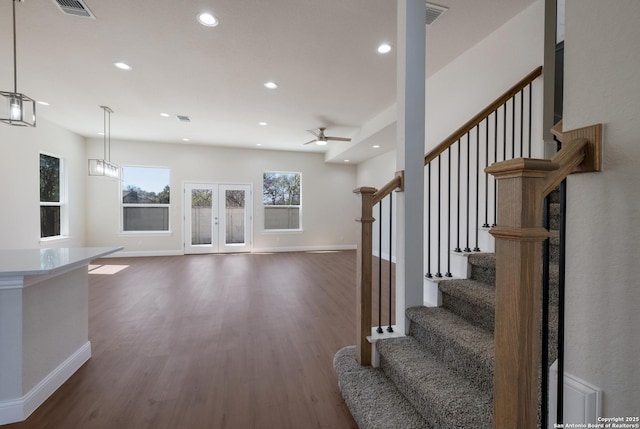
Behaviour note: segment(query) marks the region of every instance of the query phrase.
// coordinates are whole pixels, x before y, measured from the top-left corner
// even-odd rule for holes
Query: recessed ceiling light
[[[166,113],[161,113],[160,116],[168,118],[169,116],[170,118],[170,114]]]
[[[198,22],[204,26],[213,27],[217,26],[219,24],[219,20],[216,17],[209,13],[205,12],[201,13],[197,16],[197,18]]]
[[[344,161],[345,163],[349,163],[351,161],[349,159],[345,159]]]
[[[183,138],[182,141],[186,141],[185,142],[189,141],[189,138]]]
[[[262,144],[261,143],[257,143],[256,146],[262,146]]]
[[[377,49],[378,52],[382,54],[383,54],[387,53],[391,51],[391,47],[389,44],[385,43],[382,43]]]
[[[275,82],[269,81],[265,83],[264,82],[264,86],[269,89],[274,89],[278,88],[278,86]]]
[[[266,122],[259,122],[259,125],[262,126],[266,126],[269,124]]]
[[[372,147],[376,149],[381,147],[379,146],[381,145],[373,145]]]
[[[132,70],[132,67],[129,65],[125,63],[121,62],[115,62],[114,65],[118,68],[122,70]]]
[[[48,102],[42,101],[41,101],[36,102],[40,105],[47,106],[51,105]]]
[[[104,135],[106,133],[102,132],[99,132],[96,134],[100,135]]]

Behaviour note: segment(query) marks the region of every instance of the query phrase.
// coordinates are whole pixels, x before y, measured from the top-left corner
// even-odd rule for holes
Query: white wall
[[[84,216],[85,180],[87,173],[87,165],[84,142],[82,138],[39,117],[36,128],[25,128],[0,124],[0,199],[2,206],[0,213],[0,249],[51,247],[66,247],[83,246],[85,242],[85,220]],[[65,240],[40,242],[39,185],[39,155],[40,151],[63,158],[67,174],[69,226],[69,238]]]
[[[357,167],[357,187],[367,186],[379,188],[383,186],[393,178],[396,170],[396,151],[392,150],[370,159],[361,163]]]
[[[184,181],[252,184],[254,194],[253,251],[278,250],[298,250],[328,248],[353,248],[355,244],[355,197],[352,192],[356,185],[356,167],[351,165],[326,164],[322,154],[318,154],[223,148],[194,145],[123,141],[113,140],[111,160],[122,165],[161,166],[171,168],[171,191],[170,234],[120,234],[119,184],[114,181],[90,178],[87,185],[87,215],[90,220],[87,233],[89,246],[124,245],[126,252],[134,254],[180,254],[183,250],[183,204],[182,193]],[[262,174],[266,171],[302,172],[302,232],[271,232],[263,230],[262,194]],[[88,155],[99,155],[102,150],[102,141],[97,139],[88,141]]]
[[[604,123],[604,154],[603,171],[599,173],[571,176],[568,181],[567,292],[566,371],[603,389],[603,415],[607,417],[638,416],[640,408],[640,330],[640,267],[638,263],[640,236],[640,123],[640,49],[640,2],[633,0],[566,0],[564,129],[572,129],[597,123]]]
[[[544,19],[544,0],[538,0],[439,71],[427,80],[426,141],[426,153],[514,84],[537,67],[543,65]],[[541,105],[540,114],[533,118],[534,141],[541,141]],[[539,81],[534,87],[534,98],[540,100],[542,96],[542,85]],[[534,156],[542,156],[542,143],[539,154]],[[430,58],[427,51],[427,63]]]
[[[393,178],[396,170],[396,151],[392,150],[363,162],[358,165],[357,176],[357,181],[358,187],[365,186],[380,188]],[[389,260],[389,199],[387,196],[382,202],[382,259]],[[373,250],[374,256],[378,254],[380,246],[380,224],[378,224],[380,204],[374,207],[374,217],[376,220],[372,226],[373,232]],[[395,219],[392,224],[392,260],[395,260],[396,250],[396,244],[397,200],[393,199],[393,205],[392,216]]]

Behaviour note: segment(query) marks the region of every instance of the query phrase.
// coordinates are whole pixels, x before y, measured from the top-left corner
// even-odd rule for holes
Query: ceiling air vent
[[[70,15],[85,17],[95,19],[95,16],[93,14],[82,0],[53,0],[54,3],[61,9],[63,13]]]
[[[181,115],[176,115],[179,120],[183,122],[190,122],[190,120],[189,116]]]
[[[426,2],[426,25],[429,26],[431,25],[441,16],[448,10],[448,8],[441,6],[433,4]]]

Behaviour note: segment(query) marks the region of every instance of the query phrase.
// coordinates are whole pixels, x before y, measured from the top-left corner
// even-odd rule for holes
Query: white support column
[[[423,304],[424,195],[425,112],[425,84],[426,26],[425,22],[426,6],[424,0],[398,0],[397,77],[397,171],[405,170],[404,192],[398,193],[397,214],[399,220],[397,230],[396,301],[396,323],[399,331],[408,331],[408,324],[404,316],[406,308]]]

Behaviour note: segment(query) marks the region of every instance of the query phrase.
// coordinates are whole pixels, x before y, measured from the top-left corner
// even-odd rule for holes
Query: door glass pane
[[[192,245],[212,245],[212,190],[208,189],[192,189],[192,196],[191,221],[191,240]]]
[[[225,213],[226,219],[225,244],[245,244],[245,191],[241,190],[225,190]]]

